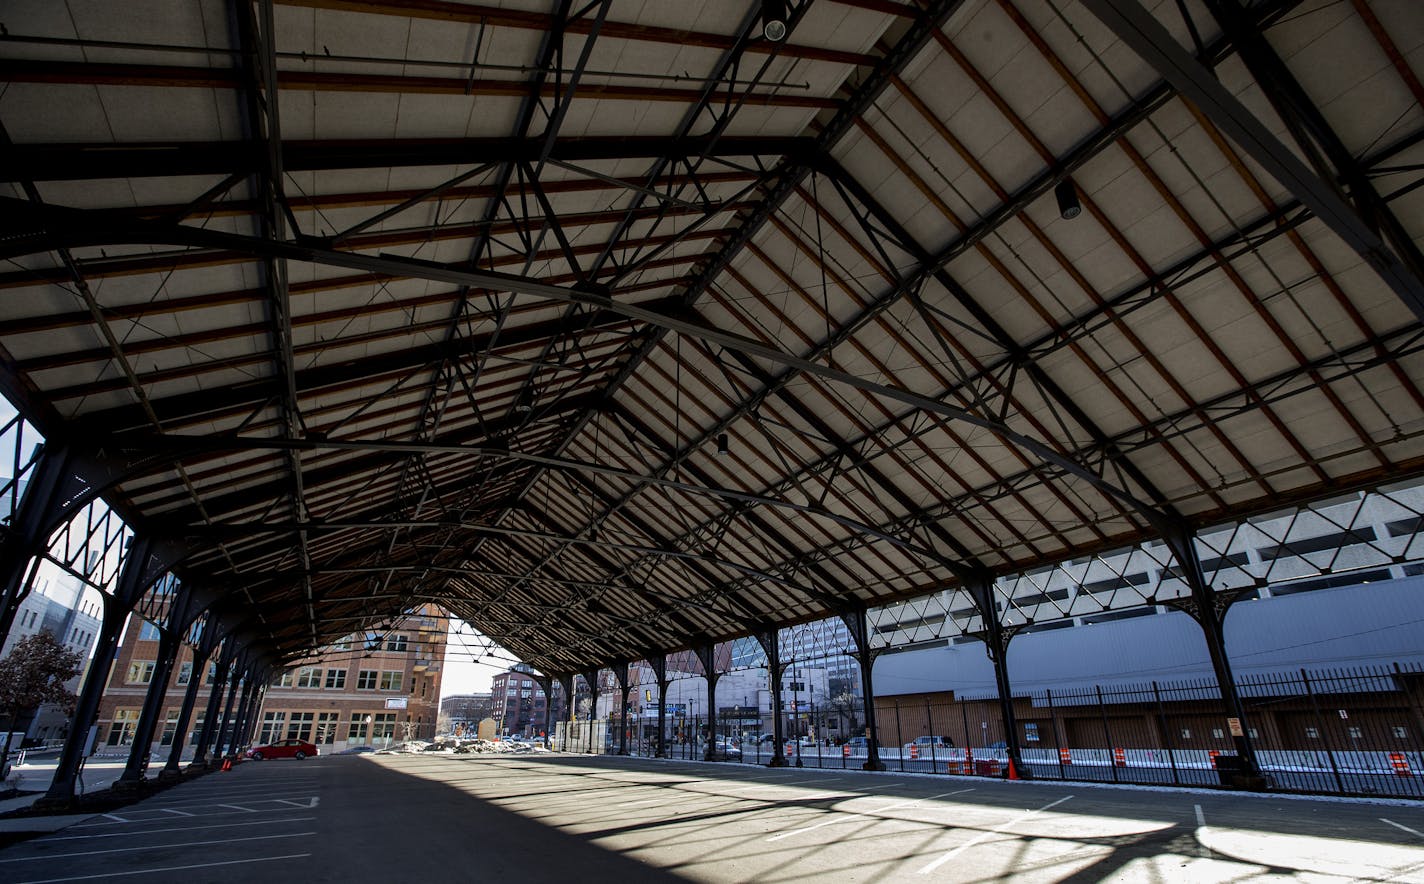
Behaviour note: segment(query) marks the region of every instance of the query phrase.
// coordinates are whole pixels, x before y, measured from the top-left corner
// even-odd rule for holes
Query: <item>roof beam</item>
[[[1378,237],[1331,183],[1323,180],[1283,144],[1199,62],[1136,0],[1081,0],[1084,6],[1136,53],[1193,103],[1247,154],[1316,215],[1364,260],[1416,316],[1424,320],[1424,281],[1414,274]]]
[[[0,152],[0,182],[206,175],[223,176],[233,173],[258,172],[261,159],[245,141],[219,142],[157,142],[121,145],[74,143],[8,145]],[[536,161],[544,147],[540,138],[482,138],[284,141],[282,148],[283,167],[288,172],[397,167],[471,165]],[[703,156],[720,158],[806,156],[816,150],[815,139],[803,137],[757,136],[710,138],[699,136],[681,139],[660,137],[565,137],[557,140],[547,156],[551,162],[574,163],[626,159]]]
[[[348,253],[292,243],[276,243],[243,236],[189,227],[128,223],[112,227],[102,213],[49,207],[32,207],[21,201],[0,199],[0,209],[7,209],[19,230],[0,246],[0,258],[16,257],[68,246],[129,243],[174,244],[245,251],[376,273],[386,273],[482,287],[597,308],[780,365],[794,372],[813,375],[826,381],[990,431],[1045,464],[1054,466],[1084,481],[1138,513],[1161,531],[1171,527],[1162,512],[1087,466],[1018,431],[1003,422],[906,389],[885,385],[786,352],[777,347],[676,314],[618,301],[607,295],[549,284],[536,279],[490,271],[466,270],[406,258]]]

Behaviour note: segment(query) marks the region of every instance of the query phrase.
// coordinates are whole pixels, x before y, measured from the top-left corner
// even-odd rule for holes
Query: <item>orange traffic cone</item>
[[[1007,762],[1007,774],[1006,779],[1011,780],[1019,780],[1020,778],[1016,768],[1014,758],[1010,756]]]
[[[232,768],[232,762],[231,757],[225,757],[221,767],[221,771],[230,771]]]

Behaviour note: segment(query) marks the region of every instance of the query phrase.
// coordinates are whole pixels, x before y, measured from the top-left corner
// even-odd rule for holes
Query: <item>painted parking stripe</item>
[[[44,879],[36,879],[14,884],[60,884],[64,882],[112,878],[123,876],[146,875],[164,872],[179,871],[264,862],[278,861],[311,857],[311,853],[297,854],[236,860],[169,867],[163,867],[120,872],[110,871],[100,874]]]
[[[55,859],[91,856],[160,849],[169,845],[145,845],[140,846],[40,855],[11,858],[0,858],[0,864],[7,863],[46,861]],[[315,835],[315,830],[306,832],[286,833],[194,842],[170,846],[194,847],[308,836]]]
[[[919,874],[927,874],[933,871],[968,849],[996,834],[1001,834],[1003,830],[1024,821],[1067,801],[1071,799],[1073,795],[1068,795],[1034,810],[1028,811],[990,830],[984,832],[962,845],[948,852],[936,860],[919,870]]]
[[[41,843],[74,840],[88,840],[119,837],[128,838],[149,835],[158,835],[174,832],[181,832],[220,828],[232,828],[242,826],[253,826],[274,825],[313,820],[317,817],[300,817],[278,820],[260,820],[249,822],[227,822],[204,825],[177,827],[147,830],[128,830],[121,832],[100,833],[88,835],[53,836],[34,840],[30,843]]]
[[[851,812],[831,811],[838,816],[813,825],[785,832],[764,839],[769,842],[773,842],[835,824],[850,821],[857,818],[873,817],[891,810],[918,805],[923,802],[974,791],[974,787],[947,793],[943,793],[925,798],[915,799],[891,804],[887,806],[861,812]]]
[[[789,781],[777,783],[759,783],[727,790],[727,792],[735,792],[763,788],[777,788],[808,784],[812,783],[823,784],[829,782],[837,782],[843,780],[843,777],[828,778],[816,777],[811,779]]]
[[[1416,836],[1420,838],[1424,838],[1424,833],[1386,818],[1380,818],[1381,821],[1389,825]]]
[[[1194,813],[1197,823],[1197,829],[1195,833],[1195,838],[1198,844],[1200,856],[1209,859],[1216,858],[1210,847],[1203,842],[1208,833],[1208,828],[1205,819],[1204,812],[1200,804],[1194,804]]]

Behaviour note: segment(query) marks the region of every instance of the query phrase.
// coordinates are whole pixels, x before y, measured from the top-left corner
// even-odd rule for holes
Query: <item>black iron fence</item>
[[[1396,666],[1251,675],[1237,679],[1245,714],[1239,725],[1251,744],[1266,788],[1279,791],[1424,798],[1424,666]],[[1026,777],[1195,787],[1229,785],[1240,772],[1241,761],[1214,680],[1085,687],[1016,695],[1013,704],[1020,753],[1015,775]],[[876,698],[881,760],[889,770],[912,772],[1001,777],[1008,774],[1008,739],[999,700],[916,696]],[[804,736],[788,739],[781,749],[790,765],[826,768],[861,768],[867,759],[864,746]],[[776,749],[769,734],[759,729],[717,734],[712,753],[720,760],[767,765]],[[668,757],[697,760],[707,755],[706,716],[672,719],[663,740]],[[573,751],[618,752],[618,722],[593,731],[581,729]],[[630,753],[651,756],[658,752],[657,729],[632,721],[626,740]]]

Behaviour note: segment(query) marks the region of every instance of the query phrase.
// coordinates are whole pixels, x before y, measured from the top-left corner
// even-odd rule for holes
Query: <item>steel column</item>
[[[213,748],[220,726],[218,719],[222,695],[232,670],[236,649],[236,642],[230,637],[224,641],[215,672],[215,677],[210,690],[204,718],[204,723],[195,746],[195,754],[191,764],[195,766],[207,765],[209,751]],[[195,674],[195,678],[206,678],[206,671],[201,675]]]
[[[783,751],[784,729],[781,706],[783,666],[780,656],[779,629],[774,626],[754,634],[766,655],[771,697],[769,702],[772,721],[773,735],[772,756],[768,762],[768,767],[782,767],[787,766]]]
[[[190,679],[184,693],[174,738],[166,764],[160,773],[160,777],[176,776],[180,772],[181,755],[186,743],[187,732],[205,672],[211,649],[201,649],[195,649]]]
[[[142,782],[148,765],[152,742],[158,719],[162,712],[173,667],[180,645],[179,637],[170,629],[160,629],[156,663],[135,730],[134,740],[124,771],[117,782],[124,784]]]
[[[620,730],[619,735],[619,755],[628,755],[627,735],[628,729],[628,719],[627,714],[628,706],[627,697],[628,693],[629,665],[628,661],[619,661],[609,667],[618,683],[620,692],[619,707]]]
[[[1191,591],[1191,598],[1178,601],[1173,606],[1191,616],[1202,630],[1218,685],[1229,732],[1239,730],[1240,734],[1231,734],[1245,770],[1241,786],[1254,789],[1264,788],[1239,693],[1236,686],[1224,639],[1224,619],[1228,608],[1239,594],[1235,593],[1216,593],[1206,582],[1191,531],[1184,526],[1164,539],[1176,559],[1181,572]]]
[[[666,655],[662,653],[649,654],[646,658],[655,675],[659,696],[657,735],[657,741],[654,756],[660,758],[666,758],[666,715],[668,682],[666,667]]]
[[[994,668],[996,686],[1005,733],[1006,751],[1010,762],[1017,771],[1022,769],[1018,730],[1007,666],[1008,646],[1017,630],[1005,629],[999,618],[994,596],[992,578],[987,575],[979,575],[964,585],[981,616],[985,628],[978,636],[984,643]]]
[[[847,628],[856,646],[855,657],[859,666],[862,684],[863,700],[863,712],[866,724],[865,733],[867,740],[867,760],[863,766],[863,770],[882,771],[886,769],[879,756],[878,724],[875,717],[872,673],[874,662],[878,654],[870,645],[870,630],[868,620],[868,609],[862,604],[858,604],[839,615]]]

